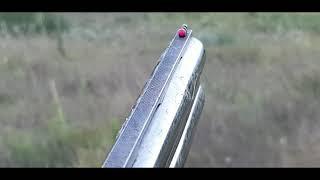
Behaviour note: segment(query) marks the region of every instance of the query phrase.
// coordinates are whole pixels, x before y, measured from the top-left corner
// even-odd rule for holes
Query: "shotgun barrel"
[[[203,45],[199,40],[192,36],[192,32],[185,24],[177,30],[169,45],[161,55],[149,79],[144,86],[143,90],[132,109],[130,114],[119,131],[115,142],[102,166],[103,167],[121,167],[125,168],[130,167],[183,167],[189,151],[195,129],[203,108],[205,100],[204,90],[200,82],[200,78],[205,62],[205,51]]]

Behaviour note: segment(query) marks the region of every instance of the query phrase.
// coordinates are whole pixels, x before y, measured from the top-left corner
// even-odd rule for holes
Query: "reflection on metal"
[[[204,94],[202,86],[200,84],[200,77],[205,61],[205,52],[202,43],[197,39],[192,36],[192,31],[186,28],[187,32],[185,37],[181,38],[176,34],[168,47],[161,56],[158,63],[131,112],[118,134],[116,141],[102,167],[182,167],[187,157],[190,147],[193,133],[200,116],[204,103]]]
[[[205,95],[202,86],[200,86],[196,96],[195,98],[195,102],[194,102],[186,124],[178,145],[172,160],[170,164],[170,167],[183,167],[184,164],[187,158],[190,148],[194,132],[195,131],[198,120],[199,119],[204,105]]]

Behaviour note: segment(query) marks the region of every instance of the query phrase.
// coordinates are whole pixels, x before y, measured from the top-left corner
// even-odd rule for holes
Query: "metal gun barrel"
[[[204,102],[204,93],[200,83],[200,77],[205,61],[205,53],[202,43],[197,39],[192,36],[192,31],[187,29],[184,25],[185,34],[181,37],[180,32],[176,34],[168,47],[161,56],[158,63],[131,112],[118,134],[116,141],[102,167],[176,167],[183,166],[190,144],[195,125],[199,118]]]

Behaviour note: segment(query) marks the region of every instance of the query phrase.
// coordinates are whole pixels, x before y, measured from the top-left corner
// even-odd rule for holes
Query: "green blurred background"
[[[320,13],[315,13],[0,13],[0,167],[100,167],[115,138],[117,132],[124,121],[161,53],[165,49],[179,26],[185,22],[193,31],[195,36],[203,42],[207,55],[207,61],[202,79],[206,93],[206,103],[200,119],[186,166],[191,167],[273,167],[296,166],[320,166],[320,48]]]

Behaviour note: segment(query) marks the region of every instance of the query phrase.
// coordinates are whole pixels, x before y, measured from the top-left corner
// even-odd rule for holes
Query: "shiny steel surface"
[[[194,133],[199,119],[205,102],[205,95],[202,86],[199,87],[199,88],[189,116],[179,143],[176,150],[173,158],[170,164],[171,169],[172,168],[183,167],[187,158],[193,138]]]
[[[184,53],[185,48],[188,44],[191,36],[192,31],[188,30],[186,38],[179,38],[176,33],[168,48],[165,51],[160,58],[159,63],[154,70],[149,81],[147,82],[143,91],[141,95],[134,106],[130,115],[124,124],[122,129],[121,129],[117,139],[103,166],[106,167],[129,167],[131,166],[136,155],[136,147],[139,146],[141,139],[145,132],[155,111],[161,102],[166,90],[168,82],[170,81],[172,74],[175,70],[176,66],[180,60]]]
[[[171,160],[173,157],[188,118],[192,107],[199,84],[200,77],[205,60],[203,46],[201,42],[195,38],[192,38],[184,56],[181,60],[174,74],[162,103],[157,110],[142,141],[138,154],[132,167],[169,167]]]
[[[108,155],[102,167],[182,167],[187,157],[190,147],[194,130],[204,105],[204,94],[202,86],[200,84],[200,76],[202,72],[205,61],[205,52],[202,43],[191,35],[192,31],[188,30],[187,37],[181,38],[176,34],[168,47],[161,56],[150,78],[147,82],[141,94],[127,119],[120,130],[115,143]]]

